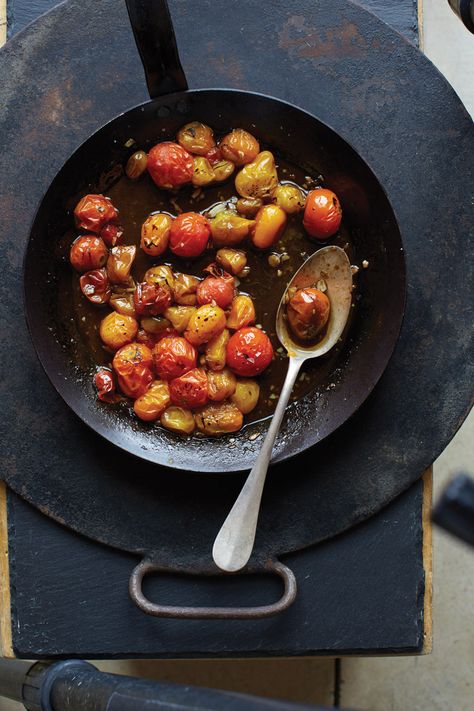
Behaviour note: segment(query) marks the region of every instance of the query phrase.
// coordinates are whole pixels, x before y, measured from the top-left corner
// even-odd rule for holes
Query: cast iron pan
[[[313,175],[323,174],[326,185],[340,195],[346,223],[360,260],[368,259],[371,269],[361,271],[355,311],[345,342],[325,383],[291,406],[276,447],[275,461],[283,461],[322,440],[351,416],[368,396],[387,365],[400,330],[405,298],[405,270],[402,244],[397,222],[384,190],[368,166],[342,138],[316,118],[298,108],[272,98],[230,90],[187,91],[186,79],[180,64],[166,0],[126,0],[152,100],[117,117],[86,141],[65,164],[45,195],[34,222],[26,254],[24,276],[26,313],[32,339],[43,367],[60,394],[85,423],[114,444],[149,461],[187,471],[220,472],[243,470],[252,466],[259,449],[268,425],[268,418],[248,426],[235,435],[214,439],[183,439],[163,429],[140,422],[134,416],[103,405],[97,399],[90,372],[84,369],[78,334],[57,305],[69,298],[66,313],[75,313],[71,294],[65,294],[60,271],[70,273],[70,265],[53,258],[59,237],[71,227],[71,216],[65,209],[73,195],[102,191],[103,175],[116,164],[123,165],[134,149],[125,147],[131,135],[140,148],[150,148],[160,138],[172,138],[185,122],[197,119],[223,132],[238,126],[249,129],[293,163]]]
[[[267,483],[250,572],[272,564],[282,556],[331,537],[373,514],[413,483],[449,442],[468,411],[473,382],[472,339],[466,325],[472,323],[472,206],[466,186],[473,184],[473,124],[451,87],[418,51],[384,23],[349,0],[320,3],[313,0],[278,0],[255,9],[255,0],[196,2],[170,0],[182,57],[192,87],[224,85],[279,96],[334,125],[373,166],[388,191],[404,236],[408,297],[400,340],[381,380],[359,411],[327,439],[275,468]],[[141,68],[127,22],[125,6],[113,0],[68,0],[18,35],[0,51],[0,171],[1,353],[0,400],[2,404],[0,451],[3,478],[13,490],[50,517],[93,539],[136,554],[157,568],[192,574],[217,574],[211,555],[212,541],[242,484],[242,475],[200,477],[138,460],[95,434],[66,407],[44,376],[31,347],[23,318],[21,263],[35,209],[63,162],[89,135],[113,116],[145,100]]]

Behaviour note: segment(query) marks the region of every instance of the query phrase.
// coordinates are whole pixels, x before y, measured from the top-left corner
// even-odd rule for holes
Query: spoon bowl
[[[234,505],[217,535],[213,548],[213,559],[218,567],[229,572],[236,572],[246,565],[252,553],[263,488],[275,441],[295,382],[302,364],[307,360],[324,355],[339,341],[346,325],[351,306],[353,285],[351,266],[345,251],[334,245],[319,250],[309,257],[294,275],[286,288],[279,305],[276,320],[276,334],[288,353],[289,359],[287,373],[272,420],[258,457]],[[300,289],[319,285],[324,288],[330,302],[330,314],[326,330],[320,341],[304,346],[294,341],[287,327],[286,310],[288,289],[292,287]]]
[[[337,246],[330,246],[320,249],[308,258],[294,275],[286,288],[279,305],[276,318],[276,333],[281,343],[287,351],[290,358],[298,357],[304,360],[321,356],[328,352],[339,340],[343,332],[348,319],[352,301],[352,274],[350,262],[345,251]],[[285,317],[288,290],[293,287],[297,289],[305,288],[310,286],[314,286],[324,291],[330,302],[331,307],[328,323],[323,336],[317,343],[311,343],[305,346],[293,339],[287,327],[287,321]]]

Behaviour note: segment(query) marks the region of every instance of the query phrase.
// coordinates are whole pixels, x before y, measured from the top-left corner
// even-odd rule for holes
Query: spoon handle
[[[261,498],[268,468],[271,458],[273,447],[295,382],[303,361],[302,359],[290,358],[287,373],[271,423],[257,459],[235,503],[216,537],[213,548],[213,559],[218,567],[229,572],[236,572],[245,566],[251,555],[254,543]]]

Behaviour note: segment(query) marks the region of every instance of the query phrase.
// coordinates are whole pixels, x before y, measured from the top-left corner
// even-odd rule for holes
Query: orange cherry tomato
[[[100,305],[109,302],[111,295],[111,289],[106,269],[100,269],[87,272],[80,277],[80,283],[81,291],[88,300],[95,304]]]
[[[101,229],[99,235],[103,240],[108,247],[113,247],[120,243],[121,239],[123,235],[123,228],[119,225],[111,223],[108,223]]]
[[[84,235],[76,239],[71,246],[70,255],[70,260],[71,264],[78,272],[82,273],[93,270],[100,269],[105,266],[108,256],[108,250],[102,239],[94,235]]]
[[[171,380],[180,377],[190,370],[196,367],[197,359],[197,352],[193,345],[188,342],[185,338],[179,336],[163,337],[155,346],[153,350],[153,360],[155,369],[159,377],[163,380]]]
[[[340,226],[342,218],[342,209],[338,198],[335,193],[327,189],[316,189],[309,192],[306,201],[303,220],[303,224],[305,229],[310,236],[320,240],[326,240],[337,232]]]
[[[194,368],[183,375],[172,380],[169,384],[171,402],[178,406],[190,409],[201,407],[206,404],[208,397],[208,382],[206,372],[200,368]]]
[[[154,380],[150,385],[144,394],[135,400],[134,405],[134,412],[139,418],[145,421],[154,421],[158,419],[170,402],[169,388],[167,383],[159,380]]]
[[[114,247],[110,251],[107,263],[107,273],[109,278],[112,283],[129,283],[131,269],[136,255],[136,245],[123,245]]]
[[[218,277],[209,276],[200,283],[197,288],[197,301],[199,305],[214,303],[223,309],[227,309],[231,304],[233,300],[235,291],[234,282],[233,278],[229,279]]]
[[[134,294],[134,302],[135,310],[137,315],[148,315],[152,316],[161,314],[172,304],[172,293],[170,287],[166,284],[152,284],[144,282],[137,284]]]
[[[308,287],[297,291],[290,300],[287,306],[287,312],[288,320],[291,330],[297,338],[304,340],[310,340],[315,338],[319,334],[326,324],[328,320],[330,311],[330,303],[328,297],[318,289]]]
[[[154,257],[159,256],[167,249],[169,240],[170,228],[172,221],[172,217],[166,213],[153,213],[144,222],[141,229],[141,240],[140,245],[144,252],[149,255]]]
[[[159,188],[172,189],[191,182],[194,170],[194,163],[193,156],[180,145],[170,141],[157,144],[148,152],[147,169],[152,179]]]
[[[171,251],[178,256],[187,258],[199,256],[206,248],[211,232],[210,224],[206,218],[198,213],[192,212],[180,214],[171,224],[169,244]]]
[[[124,394],[135,399],[144,393],[154,378],[152,370],[153,360],[152,352],[146,345],[136,342],[123,346],[115,355],[111,364],[118,377],[118,383],[120,388]]]
[[[110,370],[103,368],[94,375],[94,386],[96,387],[99,400],[109,403],[113,403],[117,401],[117,396],[115,390],[115,382],[113,374]]]
[[[107,223],[116,221],[118,217],[118,212],[112,203],[110,199],[105,197],[101,194],[88,194],[82,198],[76,206],[74,212],[76,227],[94,233],[99,233]]]
[[[243,377],[252,377],[261,374],[269,365],[273,357],[273,347],[267,335],[259,329],[251,327],[247,327],[239,330],[231,336],[227,345],[226,352],[226,362],[229,368],[237,374]]]

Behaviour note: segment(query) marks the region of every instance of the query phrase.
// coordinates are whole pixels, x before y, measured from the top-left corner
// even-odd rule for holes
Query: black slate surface
[[[419,481],[382,512],[350,533],[285,559],[294,568],[300,583],[299,604],[279,618],[260,622],[204,623],[149,620],[133,607],[127,595],[126,584],[129,572],[136,560],[133,556],[106,548],[74,534],[41,515],[14,494],[9,493],[9,523],[14,645],[19,656],[170,656],[252,654],[257,656],[269,654],[341,653],[345,651],[418,651],[422,643],[423,576],[421,554],[421,485]],[[234,601],[248,590],[248,602],[268,600],[280,593],[276,584],[258,579],[258,592],[246,582],[237,588],[235,579],[230,589],[226,581],[194,581],[188,586],[172,581],[154,581],[148,591],[154,599],[175,602],[178,593],[184,602],[211,602]],[[414,2],[396,2],[365,2],[413,38]],[[16,30],[33,18],[31,12],[39,6],[46,7],[54,3],[15,0]]]
[[[13,493],[9,498],[10,567],[13,611],[12,629],[15,654],[23,658],[60,656],[93,658],[106,657],[192,657],[334,655],[353,653],[417,652],[422,650],[424,578],[422,559],[422,528],[421,524],[422,484],[421,480],[377,516],[334,539],[283,559],[295,572],[299,585],[298,600],[290,609],[276,617],[258,621],[211,621],[163,620],[147,617],[137,609],[128,596],[127,580],[137,558],[124,552],[114,551],[75,534],[48,519]],[[275,580],[259,576],[207,579],[171,575],[155,577],[146,584],[145,591],[152,600],[170,604],[211,605],[263,604],[277,599],[282,590]]]

